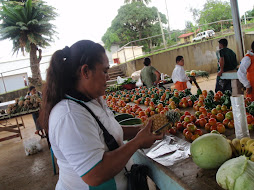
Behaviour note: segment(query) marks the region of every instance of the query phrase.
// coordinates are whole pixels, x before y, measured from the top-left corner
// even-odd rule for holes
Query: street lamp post
[[[170,28],[169,21],[169,17],[168,13],[167,4],[166,0],[165,1],[166,10],[167,14],[168,25],[168,29],[169,41],[171,39]]]
[[[240,17],[239,13],[238,2],[237,0],[230,0],[232,15],[233,19],[233,23],[235,34],[236,44],[238,56],[239,60],[241,60],[244,55],[244,42],[241,27]]]

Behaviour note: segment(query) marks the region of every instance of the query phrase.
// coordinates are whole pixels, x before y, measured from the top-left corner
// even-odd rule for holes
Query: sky
[[[51,44],[51,47],[43,50],[43,54],[50,54],[55,50],[64,48],[66,46],[70,46],[77,41],[83,39],[88,39],[97,42],[101,42],[102,37],[111,24],[111,22],[115,17],[119,8],[124,4],[124,0],[74,0],[70,1],[50,0],[45,0],[48,4],[56,8],[56,11],[59,15],[53,23],[57,26],[56,30],[58,33],[54,43]],[[187,0],[154,0],[147,6],[151,7],[154,6],[158,8],[159,11],[167,15],[165,4],[165,2],[167,3],[170,28],[173,29],[185,29],[185,21],[192,21],[193,23],[192,15],[189,11],[190,7],[199,9],[201,10],[206,0],[197,0],[193,1]],[[17,59],[16,54],[12,56],[12,42],[8,40],[0,41],[0,62],[6,60]],[[247,10],[251,10],[254,5],[254,0],[238,0],[240,15],[243,15]]]

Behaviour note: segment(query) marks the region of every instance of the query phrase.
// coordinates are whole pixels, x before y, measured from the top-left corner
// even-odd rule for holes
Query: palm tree
[[[24,51],[30,52],[30,63],[32,74],[32,78],[30,78],[30,84],[34,85],[40,88],[42,83],[39,64],[41,60],[42,56],[42,52],[40,48],[44,48],[51,45],[49,43],[54,41],[52,36],[56,33],[55,30],[55,26],[49,22],[54,20],[57,15],[54,8],[45,4],[42,0],[28,0],[24,2],[5,1],[0,11],[0,40],[10,39],[13,43],[13,54],[18,53],[20,49],[24,56]]]
[[[152,1],[150,0],[124,0],[124,3],[128,4],[126,3],[140,2],[147,4],[148,4]]]

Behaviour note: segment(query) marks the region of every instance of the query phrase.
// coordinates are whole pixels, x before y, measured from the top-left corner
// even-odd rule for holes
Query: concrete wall
[[[185,67],[184,65],[185,70],[201,70],[206,71],[210,73],[214,73],[217,72],[217,63],[216,52],[218,49],[218,39],[212,39],[207,41],[201,42],[191,45],[180,47],[176,49],[157,54],[150,56],[152,62],[152,66],[153,66],[162,73],[168,74],[170,77],[175,66],[175,60],[176,56],[181,55],[184,57],[185,61]],[[143,58],[128,63],[119,65],[120,69],[124,72],[126,76],[130,76],[135,70],[139,70],[143,68]],[[235,39],[234,35],[230,35],[225,37],[228,41],[228,47],[236,53],[236,46]],[[250,43],[254,40],[254,34],[251,35],[245,35],[244,38]],[[250,44],[246,43],[244,44],[250,46]],[[240,63],[240,60],[237,62]]]
[[[20,90],[7,93],[3,94],[0,95],[0,100],[1,102],[5,102],[13,100],[16,98],[19,98],[21,96],[25,96],[29,90],[28,87]]]
[[[247,34],[245,34],[244,43],[245,48],[245,52],[246,54],[247,50],[251,50],[251,44],[254,40],[254,32]]]

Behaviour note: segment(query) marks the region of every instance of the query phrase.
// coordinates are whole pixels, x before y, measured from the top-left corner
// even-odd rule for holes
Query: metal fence
[[[115,58],[119,59],[119,62],[122,63],[137,59],[143,57],[147,56],[150,54],[161,51],[173,48],[176,46],[192,43],[192,41],[189,41],[182,43],[178,37],[183,34],[193,31],[195,37],[197,33],[210,29],[215,30],[215,25],[218,32],[215,32],[215,36],[221,36],[229,34],[234,32],[233,23],[232,19],[227,20],[222,20],[214,22],[201,25],[183,30],[177,30],[169,32],[165,32],[165,31],[161,34],[129,42],[117,50],[115,54]],[[249,28],[254,27],[254,23],[247,23],[243,19],[242,26],[242,31],[245,32]],[[142,47],[143,51],[139,53],[135,50],[139,47]],[[249,17],[246,19],[253,19],[254,17]]]
[[[184,30],[180,30],[169,32],[171,33],[164,32],[164,38],[167,43],[163,43],[163,34],[161,34],[141,39],[129,42],[119,49],[117,50],[116,55],[118,57],[122,56],[120,63],[126,62],[140,58],[142,56],[147,56],[150,54],[164,50],[167,50],[176,46],[182,45],[178,37],[182,34],[188,32],[188,29]],[[11,84],[7,83],[6,79],[8,76],[15,75],[23,73],[26,74],[26,84],[24,79],[24,85],[22,86],[29,85],[27,76],[31,76],[31,72],[30,59],[26,58],[27,59],[21,59],[14,61],[0,62],[0,94],[12,91],[12,87],[13,83]],[[221,28],[220,32],[216,32],[216,35],[219,36],[234,32],[232,21],[232,19],[227,20],[223,20],[198,26],[195,28],[198,29],[199,27],[200,31],[199,32],[209,29],[214,29],[210,27],[214,24],[220,24],[220,28]],[[49,60],[52,55],[43,56],[40,65],[40,69],[43,81],[46,79],[46,71],[49,65]],[[254,27],[254,23],[242,23],[242,31],[245,32],[245,30],[249,28]],[[230,27],[225,28],[226,23],[231,23]],[[141,51],[137,51],[137,48],[141,46]],[[246,19],[252,19],[253,17],[249,17]]]
[[[29,59],[24,59],[13,61],[1,62],[0,65],[0,70],[2,71],[0,74],[0,94],[23,88],[27,86],[29,86],[28,77],[31,77],[31,72],[30,59],[28,58]],[[46,76],[46,69],[48,68],[49,62],[50,61],[41,61],[40,66],[41,75],[43,80],[45,80]]]

